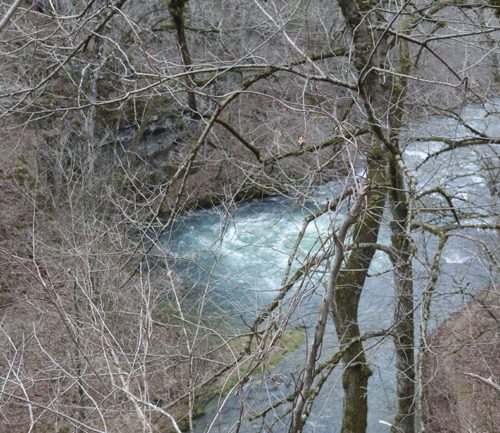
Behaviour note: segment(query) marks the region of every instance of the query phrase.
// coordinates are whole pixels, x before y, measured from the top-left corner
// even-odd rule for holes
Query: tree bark
[[[389,175],[390,183],[390,200],[393,219],[391,223],[391,238],[393,250],[397,253],[392,256],[394,268],[394,291],[395,295],[394,316],[395,327],[394,331],[396,379],[397,412],[394,418],[391,429],[392,433],[415,433],[416,391],[415,361],[413,278],[412,258],[414,246],[409,231],[411,220],[412,191],[408,193],[404,178],[403,168],[400,163],[402,159],[397,160],[401,155],[391,154]],[[402,76],[393,78],[391,100],[391,114],[388,119],[391,127],[389,139],[395,149],[400,153],[399,135],[403,122],[404,108],[407,86],[407,80],[403,77],[409,74],[412,65],[410,52],[407,41],[401,40],[399,46],[398,71]],[[415,17],[409,16],[401,25],[401,31],[406,34],[414,24]]]
[[[374,32],[369,15],[371,8],[370,2],[363,1],[339,0],[338,3],[348,26],[352,33],[354,56],[353,63],[359,74],[358,81],[359,91],[366,109],[368,120],[375,133],[374,143],[367,155],[368,177],[374,188],[368,204],[366,213],[356,228],[353,239],[354,244],[376,244],[386,198],[387,155],[381,148],[382,134],[379,125],[387,123],[382,119],[387,117],[387,101],[385,89],[373,67],[382,66],[387,51],[385,38],[379,38]],[[334,298],[333,311],[335,324],[341,346],[360,336],[357,313],[359,301],[371,261],[375,253],[375,247],[369,246],[352,250]],[[365,359],[362,342],[353,345],[346,351],[343,360],[347,365],[343,375],[344,399],[344,407],[341,433],[366,433],[368,408],[367,391],[368,379],[371,374]]]
[[[389,50],[386,35],[376,30],[377,14],[370,15],[371,1],[349,1],[339,0],[339,4],[353,35],[354,51],[356,59],[354,64],[359,74],[358,83],[368,118],[375,134],[387,148],[390,162],[389,176],[391,209],[393,214],[392,231],[392,247],[396,253],[394,258],[395,322],[395,335],[397,382],[397,402],[398,408],[391,431],[401,433],[415,433],[415,372],[414,357],[413,284],[412,263],[413,245],[409,232],[412,210],[412,203],[411,191],[416,180],[410,175],[410,195],[406,192],[405,177],[410,174],[402,159],[399,143],[399,133],[402,123],[407,84],[405,78],[411,68],[411,57],[407,41],[399,40],[398,71],[399,75],[388,79],[378,74],[375,68],[383,68],[385,58]],[[400,32],[407,33],[420,21],[419,15],[412,15],[402,20]],[[437,4],[434,8],[440,8],[442,4]]]
[[[333,318],[341,347],[347,345],[361,336],[358,321],[358,305],[370,264],[376,251],[373,245],[361,248],[355,248],[350,254],[346,265],[337,282],[332,306]],[[343,375],[344,401],[341,433],[365,433],[367,426],[368,400],[366,395],[368,383],[371,371],[366,361],[362,341],[350,345],[342,358],[346,366]],[[372,186],[365,211],[359,221],[355,226],[353,236],[353,244],[376,244],[385,203],[385,169],[384,154],[379,146],[375,144],[368,156],[368,180]]]
[[[168,9],[171,15],[175,28],[177,42],[179,46],[185,72],[190,72],[192,68],[192,63],[185,32],[185,12],[189,0],[170,0],[168,3]],[[193,76],[189,73],[186,78],[188,105],[190,112],[191,118],[199,118],[200,116],[197,108],[197,104],[195,94],[191,89],[194,83]]]
[[[318,319],[315,328],[315,332],[313,342],[309,349],[304,374],[304,378],[296,397],[292,414],[292,423],[289,432],[296,433],[301,432],[305,421],[304,409],[316,374],[316,364],[322,345],[328,316],[337,286],[340,271],[344,256],[344,244],[350,227],[358,220],[365,205],[365,195],[369,190],[370,186],[367,184],[360,188],[356,195],[354,202],[338,230],[335,240],[335,253],[330,270],[330,280],[322,301]]]
[[[415,429],[415,411],[416,407],[415,384],[414,329],[413,277],[412,266],[413,246],[405,227],[409,216],[406,199],[402,198],[403,179],[393,160],[391,161],[391,200],[394,219],[391,224],[392,238],[392,246],[396,252],[394,260],[394,280],[395,296],[394,319],[395,326],[394,333],[395,352],[396,356],[397,410],[391,430],[394,433],[413,433]]]

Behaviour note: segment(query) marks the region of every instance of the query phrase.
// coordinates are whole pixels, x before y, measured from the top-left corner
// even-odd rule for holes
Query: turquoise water
[[[270,197],[238,204],[236,209],[219,208],[199,211],[182,217],[163,239],[170,253],[175,256],[177,268],[193,282],[193,287],[185,306],[205,315],[222,316],[233,326],[244,328],[244,323],[250,323],[261,308],[273,299],[280,287],[289,257],[305,216],[341,191],[342,185],[337,182],[321,186],[305,203],[298,197]],[[442,272],[434,302],[435,323],[459,307],[463,301],[462,290],[480,289],[491,283],[495,276],[487,266],[482,249],[473,240],[478,239],[494,243],[494,233],[469,229],[461,232],[464,236],[451,237],[443,255]],[[219,431],[226,433],[235,428],[244,401],[244,411],[251,413],[289,395],[305,361],[307,344],[288,356],[274,368],[245,387],[243,399],[233,396],[226,400],[214,422],[222,401],[212,400],[206,415],[197,420],[196,432]],[[471,211],[470,223],[487,222],[487,218],[472,215],[492,211],[487,181],[481,174],[477,151],[467,147],[453,154],[445,154],[422,166],[418,172],[420,191],[442,185],[455,195],[454,205],[465,212]],[[370,405],[368,431],[376,433],[389,432],[389,427],[383,422],[390,422],[394,414],[394,363],[392,342],[371,340],[365,344],[373,371],[368,390]],[[390,324],[393,312],[393,293],[391,263],[383,253],[377,252],[358,308],[362,330],[383,329]],[[309,342],[317,315],[317,311],[328,276],[324,266],[320,266],[286,298],[277,320],[289,320],[289,327],[302,326],[307,330]],[[339,431],[342,409],[342,389],[339,369],[329,379],[317,399],[305,431],[329,432]],[[311,255],[327,251],[330,228],[341,221],[343,216],[341,212],[325,214],[309,226],[291,268],[296,268]],[[414,262],[416,301],[428,275],[427,270],[436,246],[436,240],[425,234],[416,236],[420,254]],[[405,158],[413,169],[430,153],[440,149],[443,144],[435,142],[413,142],[406,147]],[[499,124],[485,119],[485,112],[477,107],[471,107],[465,113],[477,127],[500,136]],[[436,125],[431,123],[420,128],[423,134],[439,126],[448,136],[457,137],[467,132],[453,122],[436,120]],[[336,341],[333,325],[329,323],[322,353],[323,358],[335,351]],[[240,432],[253,432],[259,428],[261,421],[245,422],[240,427]],[[387,214],[378,243],[389,244]],[[287,431],[287,418],[273,425],[273,431]],[[441,196],[431,196],[430,205],[440,205]],[[272,412],[265,422],[272,423],[278,415]]]

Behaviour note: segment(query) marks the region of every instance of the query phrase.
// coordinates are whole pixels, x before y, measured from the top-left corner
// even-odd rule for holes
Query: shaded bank
[[[425,395],[424,416],[425,431],[431,433],[457,433],[461,432],[492,433],[500,431],[500,391],[483,379],[490,380],[497,384],[500,384],[500,292],[490,289],[473,296],[464,308],[443,322],[433,334],[429,342],[430,348],[424,361],[424,391]]]

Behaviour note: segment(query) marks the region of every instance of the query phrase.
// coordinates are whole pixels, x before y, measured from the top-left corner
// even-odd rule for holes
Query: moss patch
[[[305,328],[295,328],[285,332],[279,340],[276,346],[272,350],[266,361],[258,368],[261,373],[269,370],[276,366],[287,354],[295,352],[303,343],[305,339]],[[240,369],[239,372],[227,377],[221,388],[219,391],[225,396],[238,382],[240,378],[246,374],[247,369]]]

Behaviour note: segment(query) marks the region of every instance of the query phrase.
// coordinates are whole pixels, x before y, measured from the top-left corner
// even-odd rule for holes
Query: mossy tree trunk
[[[398,75],[394,77],[391,83],[391,106],[389,140],[394,150],[391,154],[389,167],[390,197],[391,210],[393,218],[391,224],[391,241],[394,254],[391,258],[394,266],[394,290],[395,294],[394,317],[394,335],[395,353],[397,410],[391,429],[393,433],[415,433],[416,397],[416,382],[414,325],[413,274],[412,260],[414,247],[410,232],[412,216],[412,203],[416,180],[408,170],[406,174],[409,179],[409,186],[405,180],[405,167],[402,161],[399,131],[402,129],[408,83],[406,77],[411,73],[412,63],[411,55],[407,40],[400,40],[398,48]],[[418,23],[420,18],[415,16],[409,16],[400,24],[400,33],[409,34],[411,29]]]
[[[364,217],[357,226],[353,236],[354,249],[349,257],[335,296],[333,311],[336,329],[341,345],[360,337],[357,312],[359,301],[371,261],[375,253],[377,240],[387,194],[387,161],[389,153],[383,150],[384,138],[378,124],[386,124],[388,111],[387,100],[387,89],[374,68],[383,67],[387,52],[387,42],[376,33],[370,18],[371,2],[365,1],[339,0],[338,2],[348,27],[352,33],[354,59],[353,64],[359,74],[358,80],[359,92],[365,106],[367,119],[374,132],[372,145],[366,156],[369,182],[374,186]],[[371,374],[366,362],[362,344],[360,342],[350,346],[343,359],[347,366],[343,374],[344,400],[344,408],[341,433],[365,433],[367,426],[368,400],[367,395],[368,378]],[[363,244],[361,248],[356,248],[356,244]]]
[[[387,34],[378,29],[386,27],[387,22],[371,9],[373,2],[360,0],[356,1],[338,0],[348,26],[352,32],[353,49],[355,56],[354,65],[359,74],[358,83],[360,96],[363,100],[366,113],[374,134],[386,149],[389,162],[389,170],[387,178],[392,219],[391,227],[394,274],[395,305],[394,312],[394,339],[396,352],[397,410],[392,427],[392,432],[403,433],[415,433],[416,404],[415,385],[415,362],[413,276],[412,260],[414,247],[410,231],[412,221],[416,180],[403,161],[400,143],[400,132],[403,126],[407,93],[407,78],[412,72],[412,57],[407,38],[402,37],[389,42]],[[419,12],[405,16],[399,23],[398,33],[410,37],[412,32],[423,19]],[[397,65],[397,73],[392,75],[383,75],[389,53],[393,59],[392,64]],[[439,1],[434,3],[427,11],[430,16],[446,6],[446,2]]]
[[[341,347],[347,345],[360,337],[360,330],[358,322],[358,305],[369,267],[375,253],[375,245],[377,240],[386,198],[385,187],[385,181],[386,167],[384,154],[379,146],[375,144],[368,156],[368,180],[372,186],[368,199],[366,210],[354,228],[353,237],[354,249],[350,254],[345,267],[338,280],[332,306],[333,318]],[[350,345],[343,357],[345,368],[343,375],[344,401],[344,409],[341,433],[362,433],[366,432],[368,407],[367,391],[368,381],[371,371],[366,361],[362,341]],[[356,249],[357,244],[370,244]]]
[[[397,412],[394,419],[391,431],[395,433],[413,433],[415,429],[415,420],[416,398],[415,394],[414,317],[412,254],[413,248],[412,242],[406,230],[409,215],[408,202],[400,195],[404,194],[404,186],[401,174],[396,165],[394,160],[391,160],[390,176],[391,180],[391,191],[390,198],[393,217],[391,224],[391,235],[392,246],[395,253],[393,257],[395,298],[394,315],[394,337],[396,361],[396,378]]]
[[[176,32],[176,37],[179,47],[185,71],[188,72],[192,70],[192,62],[186,37],[185,27],[185,19],[187,6],[189,0],[166,0],[168,9],[172,18]],[[191,89],[194,84],[193,75],[188,74],[186,78],[188,105],[190,112],[192,118],[199,118],[199,113],[197,108],[197,104],[195,94]]]

